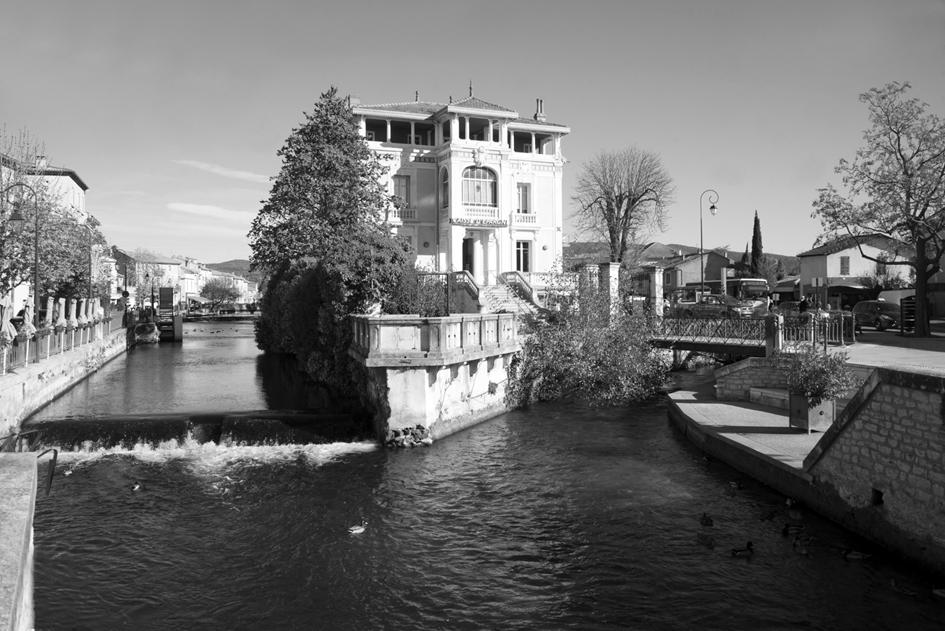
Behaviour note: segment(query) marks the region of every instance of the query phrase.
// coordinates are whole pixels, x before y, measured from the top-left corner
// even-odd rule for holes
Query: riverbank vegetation
[[[660,392],[665,383],[669,366],[658,350],[651,346],[652,324],[648,313],[632,312],[623,306],[611,307],[606,295],[591,288],[583,288],[574,296],[563,301],[561,310],[552,312],[549,316],[530,320],[527,325],[521,351],[513,360],[509,372],[507,403],[512,407],[525,407],[534,402],[553,400],[579,400],[595,406],[619,406],[651,398]]]

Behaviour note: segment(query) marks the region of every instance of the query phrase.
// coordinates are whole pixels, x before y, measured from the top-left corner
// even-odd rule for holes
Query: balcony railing
[[[518,225],[537,225],[537,215],[533,213],[523,213],[517,212],[513,214],[513,224]]]
[[[389,216],[390,219],[407,220],[417,220],[417,212],[415,208],[407,207],[403,207],[401,208],[395,208],[390,211]]]
[[[464,217],[471,219],[497,219],[499,216],[499,211],[497,206],[464,205]]]

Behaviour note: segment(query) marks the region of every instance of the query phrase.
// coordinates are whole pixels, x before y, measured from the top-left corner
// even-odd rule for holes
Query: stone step
[[[789,409],[789,395],[788,390],[784,389],[769,388],[751,387],[749,390],[749,400],[753,403],[770,407],[787,410]]]

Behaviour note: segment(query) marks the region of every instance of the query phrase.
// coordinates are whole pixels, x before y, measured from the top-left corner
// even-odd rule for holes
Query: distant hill
[[[261,282],[261,275],[257,272],[249,272],[250,262],[245,259],[234,259],[228,261],[205,265],[210,269],[222,272],[229,273],[240,276],[250,281]]]
[[[610,253],[609,244],[600,242],[572,242],[564,245],[563,251],[564,265],[566,269],[571,270],[582,264],[594,264],[608,261]],[[698,253],[698,247],[676,244],[664,244],[656,242],[648,244],[648,256],[658,258],[670,258],[683,254],[687,255]],[[799,273],[800,261],[798,257],[764,252],[766,257],[780,260],[786,275],[795,275]],[[743,253],[732,250],[715,249],[720,253],[724,254],[737,263],[741,260]],[[640,250],[643,246],[631,245],[631,250],[625,257],[625,261],[634,259],[634,250]]]

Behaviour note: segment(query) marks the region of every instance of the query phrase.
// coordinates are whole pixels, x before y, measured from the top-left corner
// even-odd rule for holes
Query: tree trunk
[[[916,256],[915,260],[916,266],[915,299],[915,337],[929,337],[931,333],[927,294],[928,294],[929,262],[926,251],[927,241],[919,238],[916,243]]]

